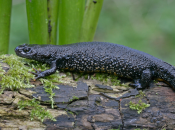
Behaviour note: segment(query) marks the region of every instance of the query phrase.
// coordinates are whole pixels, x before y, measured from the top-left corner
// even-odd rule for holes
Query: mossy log
[[[89,79],[79,78],[78,81],[74,81],[71,76],[66,76],[61,84],[56,84],[60,89],[52,90],[55,94],[54,99],[54,109],[52,109],[49,100],[49,95],[45,92],[43,87],[40,81],[30,81],[37,87],[25,89],[20,89],[17,91],[5,90],[0,96],[0,129],[18,129],[22,130],[33,129],[63,130],[65,129],[69,130],[106,130],[110,129],[123,130],[137,130],[141,129],[152,130],[166,130],[173,130],[175,127],[175,93],[171,87],[166,84],[162,82],[156,83],[152,83],[151,87],[146,89],[141,93],[136,96],[132,95],[133,90],[132,88],[117,86],[110,86],[101,82],[101,81]],[[20,111],[17,104],[21,99],[31,99],[34,98],[41,102],[41,106],[49,110],[51,114],[55,117],[56,121],[53,121],[49,119],[46,119],[42,122],[36,118],[31,121],[30,114],[30,108],[27,108]],[[130,102],[134,103],[138,103],[140,99],[141,103],[150,104],[150,106],[145,108],[139,114],[137,110],[132,110],[130,107]],[[7,64],[2,64],[3,69],[7,71],[10,69]],[[124,79],[122,79],[122,82],[129,82]],[[132,92],[129,94],[127,93]]]

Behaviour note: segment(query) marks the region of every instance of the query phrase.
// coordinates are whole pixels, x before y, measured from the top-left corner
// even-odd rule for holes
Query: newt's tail
[[[167,63],[166,66],[167,67],[160,67],[160,69],[158,70],[156,78],[160,81],[162,81],[168,84],[169,85],[175,90],[175,67]]]

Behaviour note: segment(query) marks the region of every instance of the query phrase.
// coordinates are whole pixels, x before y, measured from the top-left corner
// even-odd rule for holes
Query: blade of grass
[[[80,36],[80,41],[82,42],[89,41],[93,41],[93,40],[95,33],[99,17],[103,3],[103,0],[87,0],[85,12],[83,20],[82,25]]]
[[[79,42],[80,31],[81,29],[83,17],[84,11],[85,1],[83,0],[60,0],[60,6],[59,23],[59,45],[74,43]]]
[[[48,34],[48,28],[47,11],[47,0],[26,0],[26,6],[27,14],[28,24],[29,38],[30,44],[47,44]]]
[[[1,46],[0,50],[0,54],[7,54],[8,52],[9,40],[10,24],[11,10],[12,4],[12,0],[0,0],[0,46]]]
[[[48,0],[47,4],[48,14],[48,34],[49,32],[48,36],[49,44],[56,44],[57,42],[56,43],[57,39],[57,24],[58,14],[59,4],[59,0]]]

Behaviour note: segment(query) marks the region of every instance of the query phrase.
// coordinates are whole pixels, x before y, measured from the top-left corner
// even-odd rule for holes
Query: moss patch
[[[75,100],[76,100],[80,99],[76,96],[73,96],[69,101],[71,102]]]
[[[140,90],[138,95],[134,97],[141,98],[138,102],[139,103],[134,103],[131,101],[130,100],[129,105],[130,109],[134,110],[138,110],[137,111],[139,115],[145,108],[150,107],[150,104],[143,103],[141,99],[145,97],[146,96],[144,92]]]
[[[35,117],[37,118],[41,121],[42,121],[43,123],[44,119],[48,118],[54,121],[55,121],[57,120],[53,118],[53,117],[48,110],[44,109],[40,104],[39,106],[40,102],[35,100],[36,99],[31,99],[33,100],[22,100],[18,102],[18,106],[19,110],[25,109],[29,108],[27,109],[30,109],[30,118],[32,121]]]
[[[27,88],[34,87],[34,85],[31,85],[29,81],[30,81],[31,78],[35,78],[34,77],[32,74],[28,73],[28,69],[29,71],[32,70],[28,67],[24,65],[24,61],[20,58],[19,58],[16,56],[12,55],[8,56],[4,55],[1,55],[0,58],[1,61],[8,64],[10,67],[10,68],[7,73],[4,74],[4,71],[3,71],[1,66],[0,70],[1,74],[0,72],[1,81],[0,79],[1,88],[0,93],[1,95],[3,91],[8,88],[9,89],[13,90],[17,90],[21,88]]]
[[[111,83],[111,85],[114,86],[119,86],[130,87],[126,84],[122,84],[119,82],[121,82],[116,75],[105,73],[94,73],[96,74],[92,75],[91,76],[92,81],[93,79],[103,82],[105,84],[109,83],[110,81]],[[84,79],[88,79],[89,74],[81,73],[77,73],[75,72],[72,74],[77,75],[77,78],[74,80],[78,81],[79,78],[84,77]],[[69,76],[71,75],[70,72],[67,72],[66,75]]]
[[[143,103],[142,100],[138,100],[140,101],[138,103],[134,103],[131,101],[130,100],[129,105],[130,109],[134,110],[138,110],[137,111],[139,115],[142,111],[143,110],[151,105],[149,104]]]

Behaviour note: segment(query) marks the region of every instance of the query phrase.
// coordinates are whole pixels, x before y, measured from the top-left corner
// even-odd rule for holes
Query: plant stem
[[[26,0],[26,6],[27,12],[28,24],[29,38],[30,44],[47,44],[48,42],[48,28],[47,11],[47,0]]]
[[[49,44],[56,44],[57,42],[56,43],[57,39],[57,28],[58,14],[59,4],[59,0],[46,0],[49,2],[47,2],[48,18],[48,40]]]
[[[93,41],[93,40],[95,33],[99,17],[103,3],[103,0],[87,0],[85,12],[82,25],[80,36],[80,41],[82,42],[89,41]]]
[[[12,4],[12,0],[0,0],[0,46],[1,46],[0,50],[0,54],[7,54],[8,52],[9,40],[10,24],[11,10]]]
[[[60,0],[60,6],[59,23],[59,45],[74,43],[79,42],[80,31],[81,29],[83,17],[84,12],[85,0]]]

